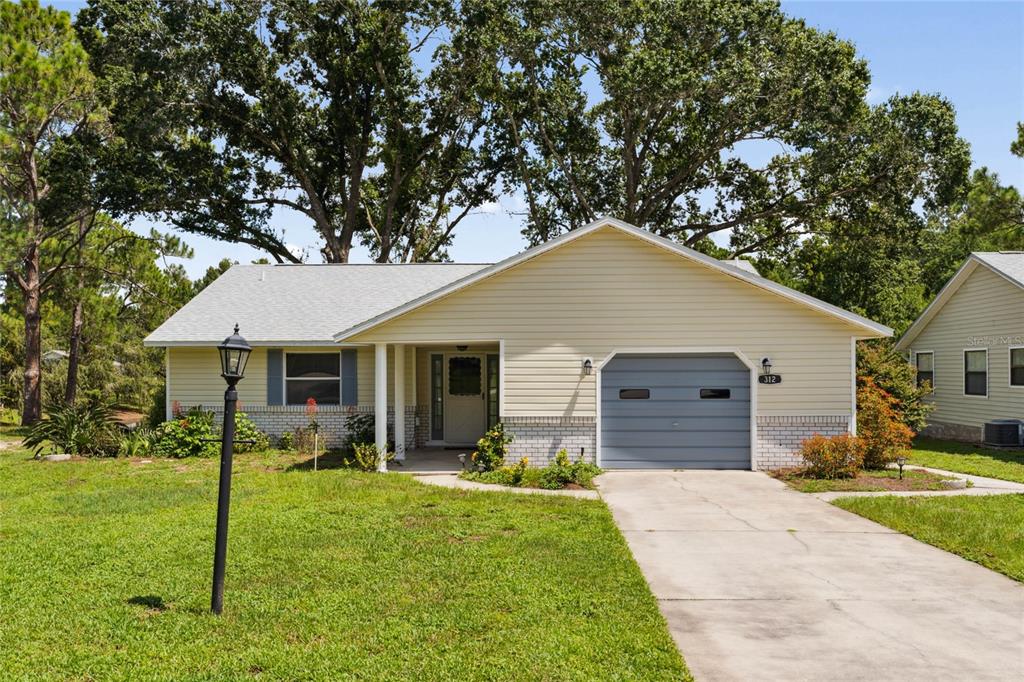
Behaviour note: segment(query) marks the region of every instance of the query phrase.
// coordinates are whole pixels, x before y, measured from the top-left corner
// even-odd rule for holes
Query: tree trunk
[[[93,224],[91,218],[83,217],[78,220],[78,242],[76,262],[78,269],[76,275],[76,291],[69,338],[69,350],[67,374],[64,399],[66,405],[73,405],[77,396],[78,380],[81,346],[81,333],[83,325],[83,307],[82,294],[85,284],[85,277],[81,267],[83,259],[84,241],[86,234]]]
[[[69,340],[69,352],[66,385],[65,390],[65,403],[71,405],[75,403],[78,387],[78,373],[80,361],[81,332],[83,325],[83,304],[81,300],[77,300],[73,310]]]
[[[33,244],[29,248],[24,260],[25,268],[24,285],[22,289],[24,305],[25,340],[24,379],[22,425],[31,425],[42,417],[41,398],[41,293],[39,244]]]

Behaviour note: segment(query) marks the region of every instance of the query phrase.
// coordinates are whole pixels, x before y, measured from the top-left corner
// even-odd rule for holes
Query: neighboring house
[[[747,267],[725,263],[615,219],[602,219],[494,265],[421,264],[399,265],[245,265],[231,268],[148,337],[146,345],[167,347],[168,405],[220,407],[224,388],[215,347],[237,324],[254,349],[239,393],[246,412],[271,435],[306,424],[304,408],[308,396],[318,399],[320,423],[334,442],[345,434],[348,415],[365,412],[388,418],[397,453],[423,446],[471,446],[490,425],[500,420],[515,439],[509,457],[543,465],[561,448],[606,467],[769,468],[799,463],[799,441],[815,433],[836,434],[855,429],[855,341],[891,335],[889,328],[761,277]],[[759,384],[762,359],[768,359],[780,383]]]
[[[970,441],[982,441],[984,422],[1002,418],[1024,419],[1024,252],[978,252],[971,255],[896,345],[918,369],[918,381],[931,381],[935,407],[925,431],[927,435]]]

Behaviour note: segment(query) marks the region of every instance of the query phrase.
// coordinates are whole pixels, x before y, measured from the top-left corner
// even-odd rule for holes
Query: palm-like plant
[[[34,455],[38,458],[48,443],[58,451],[74,455],[85,455],[89,456],[114,454],[116,450],[116,427],[111,410],[108,406],[92,401],[87,401],[70,405],[52,405],[46,411],[48,416],[33,425],[23,442],[25,446],[34,449]]]

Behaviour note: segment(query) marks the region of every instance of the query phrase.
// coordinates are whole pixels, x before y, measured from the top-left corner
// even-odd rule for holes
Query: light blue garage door
[[[666,355],[617,355],[601,369],[601,463],[605,468],[671,468],[750,469],[750,370],[733,355]]]

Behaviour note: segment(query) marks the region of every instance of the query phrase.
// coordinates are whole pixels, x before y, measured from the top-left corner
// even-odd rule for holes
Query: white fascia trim
[[[247,340],[251,347],[255,348],[260,347],[276,348],[287,347],[310,347],[317,346],[330,348],[335,347],[358,347],[369,346],[373,344],[359,343],[340,343],[331,339],[323,340],[310,339],[306,340]],[[201,347],[206,348],[215,347],[222,343],[223,339],[203,341],[199,340],[179,341],[169,341],[151,340],[147,338],[142,344],[146,347],[162,347],[166,348],[177,347]]]
[[[726,263],[617,219],[604,216],[585,226],[561,235],[551,240],[471,274],[463,278],[336,334],[334,338],[339,341],[358,334],[507,269],[559,247],[603,227],[612,227],[659,247],[760,288],[869,331],[874,335],[886,337],[893,335],[893,329],[870,320]]]

